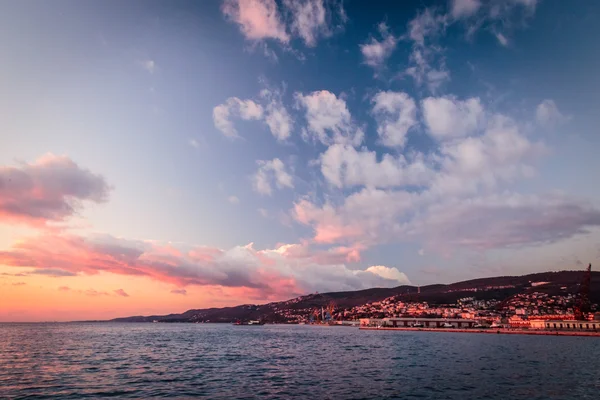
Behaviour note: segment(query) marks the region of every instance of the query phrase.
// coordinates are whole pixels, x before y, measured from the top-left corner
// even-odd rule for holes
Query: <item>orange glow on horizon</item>
[[[101,320],[138,315],[158,315],[183,312],[192,309],[233,306],[241,304],[260,302],[254,289],[240,288],[225,288],[217,286],[189,286],[185,288],[187,295],[172,293],[176,288],[169,284],[141,277],[123,276],[107,273],[101,273],[96,275],[84,275],[73,277],[52,277],[31,275],[25,276],[0,275],[0,322],[72,321],[77,320]],[[0,274],[16,274],[30,270],[11,267],[0,267]],[[120,288],[130,297],[124,297],[114,292]]]

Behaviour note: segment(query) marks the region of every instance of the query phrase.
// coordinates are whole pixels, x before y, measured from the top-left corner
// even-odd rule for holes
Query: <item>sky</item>
[[[308,293],[453,282],[480,277],[579,269],[600,259],[600,189],[598,185],[600,106],[599,2],[548,0],[477,0],[366,2],[356,0],[64,1],[25,0],[0,4],[0,321],[67,321],[182,312],[190,309],[284,300]]]

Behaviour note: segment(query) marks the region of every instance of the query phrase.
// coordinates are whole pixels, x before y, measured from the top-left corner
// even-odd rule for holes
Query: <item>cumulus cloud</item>
[[[477,13],[481,6],[480,0],[451,0],[451,15],[456,19],[467,18],[472,16]]]
[[[417,231],[430,246],[441,249],[451,250],[456,247],[464,247],[479,250],[485,250],[509,247],[550,243],[586,233],[588,228],[600,225],[600,211],[585,202],[562,196],[550,196],[522,195],[505,193],[500,195],[494,195],[471,198],[467,200],[451,200],[432,206],[425,218],[414,222]]]
[[[409,66],[405,69],[404,74],[411,76],[414,80],[417,86],[425,85],[430,92],[435,93],[441,85],[450,79],[450,72],[446,69],[442,53],[441,48],[435,44],[435,40],[445,29],[448,24],[449,19],[448,15],[439,13],[437,9],[431,8],[427,8],[408,23],[408,38],[413,41],[412,51],[409,57]]]
[[[237,138],[240,136],[235,128],[232,119],[239,118],[243,120],[251,120],[264,121],[273,135],[277,140],[282,142],[286,140],[290,137],[293,126],[293,120],[281,100],[281,92],[274,90],[264,89],[260,92],[260,96],[266,103],[266,107],[252,100],[241,100],[235,97],[230,98],[224,103],[217,106],[213,109],[213,120],[215,127],[221,131],[225,136],[232,138]],[[190,142],[194,147],[198,147],[198,143]]]
[[[241,100],[236,97],[231,97],[223,104],[216,106],[213,110],[213,120],[215,127],[221,131],[226,136],[232,138],[237,138],[239,136],[231,120],[233,118],[240,118],[244,120],[261,120],[263,117],[263,107],[252,100]]]
[[[285,166],[281,160],[276,158],[268,161],[258,161],[259,168],[252,178],[254,190],[258,193],[264,195],[271,195],[273,190],[273,184],[278,188],[294,188],[292,175],[287,172]]]
[[[431,93],[435,93],[441,85],[450,80],[450,74],[443,62],[439,62],[439,66],[437,68],[432,66],[432,64],[438,55],[436,54],[439,52],[437,48],[423,48],[415,47],[411,53],[409,60],[410,67],[405,70],[405,73],[413,78],[418,87],[425,85]]]
[[[387,279],[392,280],[406,284],[410,284],[410,282],[405,274],[401,272],[396,268],[383,266],[381,264],[376,266],[371,266],[365,270],[367,271]]]
[[[124,297],[129,297],[129,293],[128,295],[123,289],[117,289],[113,291],[115,292],[114,293],[119,296]]]
[[[177,285],[179,295],[184,287],[192,285],[205,286],[217,286],[248,291],[256,298],[265,300],[286,298],[315,291],[355,290],[378,286],[393,287],[406,282],[402,274],[378,268],[370,271],[352,270],[342,263],[324,264],[331,261],[357,260],[359,248],[341,248],[312,252],[302,249],[298,252],[292,251],[293,245],[281,245],[273,249],[255,250],[252,244],[234,247],[228,250],[206,247],[179,248],[155,243],[133,241],[106,236],[91,238],[61,234],[25,238],[6,251],[0,252],[0,262],[7,266],[26,266],[44,268],[58,268],[84,274],[96,274],[100,272],[143,277]],[[107,292],[90,289],[80,293],[89,296],[106,296]],[[123,295],[119,289],[114,294]]]
[[[532,165],[535,160],[548,152],[546,146],[540,142],[532,142],[520,132],[520,126],[513,120],[503,115],[495,115],[490,118],[483,135],[474,137],[467,137],[462,140],[446,144],[441,147],[441,152],[444,157],[441,162],[442,168],[432,184],[431,191],[441,196],[476,193],[481,189],[492,189],[502,182],[510,182],[519,177],[531,177],[535,170]]]
[[[389,28],[385,22],[381,22],[378,26],[378,30],[381,36],[382,40],[379,40],[372,38],[366,43],[359,45],[362,54],[364,59],[364,63],[376,69],[383,67],[385,62],[393,52],[397,45],[398,39],[389,32]]]
[[[283,44],[288,51],[293,51],[289,43],[293,36],[300,39],[309,47],[314,47],[320,37],[328,37],[334,32],[333,21],[337,16],[339,21],[338,27],[345,23],[346,18],[342,3],[330,2],[323,0],[283,0],[281,13],[275,0],[225,0],[222,7],[222,11],[226,18],[237,24],[246,39],[255,43],[268,39],[276,40]],[[266,52],[273,53],[265,47]]]
[[[541,125],[545,127],[550,127],[555,126],[568,121],[570,118],[562,114],[559,110],[555,102],[549,99],[546,99],[537,106],[535,115],[537,122]]]
[[[425,44],[425,40],[429,37],[438,35],[445,27],[447,23],[447,16],[437,13],[435,9],[428,8],[417,14],[417,16],[408,23],[408,34],[410,39],[414,41],[417,45],[424,46]]]
[[[398,158],[386,153],[382,156],[381,161],[377,161],[377,155],[375,151],[369,151],[365,149],[359,151],[349,145],[333,144],[320,156],[321,170],[322,174],[327,181],[334,186],[339,188],[359,186],[366,186],[378,188],[398,187],[411,185],[420,186],[429,183],[433,178],[435,173],[422,157],[417,157],[411,162],[407,161],[405,157],[399,154]]]
[[[308,226],[313,230],[311,241],[315,243],[345,244],[360,243],[368,247],[381,243],[426,240],[427,235],[419,235],[420,228],[419,221],[424,221],[441,204],[468,202],[475,198],[487,198],[520,179],[534,177],[536,160],[549,153],[543,143],[533,141],[524,134],[520,123],[504,115],[494,114],[483,116],[484,112],[478,99],[460,101],[452,97],[427,100],[430,106],[425,116],[426,124],[436,137],[453,140],[443,140],[434,154],[426,156],[419,155],[408,161],[403,156],[381,155],[364,149],[358,150],[346,145],[331,145],[320,157],[321,172],[326,181],[337,188],[364,187],[358,191],[347,195],[343,200],[327,198],[321,203],[313,197],[299,199],[290,213],[298,223]],[[450,221],[458,232],[461,228],[460,218]],[[530,238],[521,238],[523,244],[531,243]],[[438,235],[437,245],[447,236]],[[584,230],[570,230],[568,236]],[[561,235],[559,230],[550,235]],[[426,232],[433,234],[434,229]]]
[[[274,39],[284,43],[288,42],[290,38],[286,30],[285,25],[280,14],[275,0],[225,0],[222,5],[222,12],[228,19],[239,25],[240,30],[247,40],[256,41],[266,39]]]
[[[299,106],[305,110],[305,116],[308,126],[303,133],[303,137],[308,140],[318,141],[326,145],[337,143],[343,143],[358,146],[362,142],[364,135],[363,130],[356,126],[347,107],[346,102],[332,93],[326,90],[321,90],[305,95],[301,93],[295,93],[295,97]]]
[[[0,219],[9,222],[18,222],[38,226],[51,222],[62,221],[78,212],[84,202],[104,203],[108,198],[110,188],[102,176],[93,173],[83,168],[67,157],[47,154],[33,163],[24,163],[14,167],[8,166],[0,166]]]
[[[383,91],[378,93],[372,98],[373,107],[372,112],[378,123],[377,132],[383,145],[391,147],[404,147],[406,140],[406,136],[409,130],[417,124],[416,116],[417,108],[413,99],[407,94],[403,92]]]
[[[329,31],[326,19],[326,10],[324,4],[324,0],[284,0],[284,4],[292,15],[291,30],[304,41],[307,46],[311,47],[315,46],[319,35],[329,36]]]
[[[471,98],[462,101],[453,96],[436,97],[428,97],[422,101],[422,110],[425,123],[431,135],[435,138],[440,140],[471,135],[481,129],[484,119],[484,109],[479,98]]]
[[[321,206],[308,199],[302,199],[295,203],[292,212],[294,219],[301,224],[311,226],[314,231],[313,241],[319,243],[363,243],[367,246],[389,240],[391,235],[396,238],[394,233],[397,229],[401,217],[405,217],[409,211],[413,210],[419,198],[419,194],[402,191],[395,191],[370,188],[365,188],[350,195],[340,204],[335,204],[328,201]]]
[[[276,90],[262,89],[260,96],[268,101],[265,114],[265,122],[269,128],[273,136],[279,141],[286,141],[291,135],[293,124],[293,120],[281,100],[281,93]]]

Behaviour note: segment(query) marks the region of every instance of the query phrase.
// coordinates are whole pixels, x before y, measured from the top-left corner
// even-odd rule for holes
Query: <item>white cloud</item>
[[[471,135],[479,130],[482,126],[485,116],[483,107],[479,98],[471,98],[462,101],[453,96],[446,96],[437,98],[429,97],[421,102],[423,113],[424,121],[431,135],[440,140]]]
[[[392,53],[396,47],[398,39],[389,32],[389,28],[383,21],[378,25],[378,29],[382,38],[381,42],[372,37],[369,42],[359,45],[365,64],[377,69],[382,67],[387,59]]]
[[[377,132],[383,145],[391,147],[401,147],[405,145],[407,132],[417,123],[416,116],[417,109],[414,101],[408,94],[401,92],[383,91],[377,93],[372,100],[374,104],[372,111],[378,123]]]
[[[337,144],[330,146],[320,157],[322,175],[328,183],[340,189],[364,186],[364,188],[345,197],[342,201],[327,198],[321,206],[314,198],[305,198],[295,203],[292,214],[297,222],[311,227],[314,231],[312,241],[319,243],[361,243],[368,246],[389,242],[427,240],[429,236],[434,237],[432,251],[442,247],[446,237],[442,232],[435,237],[435,225],[431,221],[444,218],[444,213],[435,211],[443,205],[467,203],[479,198],[492,199],[495,193],[506,189],[518,179],[531,177],[535,174],[534,163],[548,151],[542,143],[530,141],[521,131],[521,125],[512,119],[497,113],[479,121],[482,111],[477,98],[468,106],[469,100],[461,102],[451,97],[452,118],[433,128],[440,136],[455,135],[453,126],[475,135],[468,137],[455,136],[454,140],[441,142],[438,152],[425,159],[422,155],[409,162],[402,156],[394,157],[386,153],[378,159],[377,154],[364,149],[359,151],[349,146]],[[454,230],[446,242],[460,241],[461,223],[458,217],[449,223]],[[468,242],[482,233],[473,234],[465,232],[459,245],[469,247]],[[532,238],[517,238],[516,242],[532,243]],[[548,235],[561,236],[560,228]],[[574,225],[583,226],[582,219],[576,219]],[[421,186],[420,190],[414,191],[413,186]],[[435,218],[429,221],[429,216],[434,214]],[[424,227],[431,223],[432,229]],[[493,242],[502,245],[501,240]]]
[[[236,205],[240,203],[240,202],[239,198],[233,195],[232,195],[227,198],[229,199],[227,199],[230,204]]]
[[[312,92],[306,96],[301,93],[295,93],[295,97],[298,104],[306,110],[305,117],[308,124],[307,128],[303,133],[304,138],[318,141],[326,145],[334,143],[345,143],[357,146],[362,142],[364,135],[362,129],[356,127],[344,100],[336,97],[336,95],[326,90]]]
[[[443,62],[440,61],[439,68],[434,68],[431,64],[436,57],[438,50],[437,48],[429,48],[415,46],[409,57],[409,61],[411,66],[406,69],[405,73],[413,78],[417,86],[425,85],[431,93],[435,93],[442,84],[450,80],[450,74]]]
[[[384,154],[378,163],[376,151],[363,150],[359,151],[350,146],[338,144],[333,144],[320,157],[322,174],[328,182],[338,188],[360,186],[382,188],[408,186],[420,186],[428,183],[434,178],[434,171],[426,164],[422,158],[417,158],[412,162],[408,162],[402,154],[396,158],[389,154]]]
[[[495,35],[498,41],[502,46],[507,47],[509,43],[507,38],[501,33],[500,32],[496,32]]]
[[[441,162],[442,169],[432,184],[431,191],[441,197],[454,196],[467,193],[475,194],[481,189],[495,189],[499,183],[513,181],[519,177],[531,177],[535,171],[532,164],[535,160],[546,153],[547,149],[543,144],[529,141],[520,131],[520,127],[513,119],[500,115],[494,115],[487,124],[485,135],[465,138],[460,141],[443,145],[440,150],[444,158]]]
[[[340,28],[347,20],[342,4],[326,4],[325,0],[282,0],[282,12],[278,9],[277,0],[225,0],[222,7],[222,11],[226,18],[238,24],[241,32],[246,39],[252,41],[254,46],[258,45],[260,41],[267,39],[274,39],[283,44],[286,51],[295,52],[290,45],[291,38],[296,37],[302,39],[306,46],[311,47],[316,46],[319,37],[329,37],[336,28]],[[273,51],[265,46],[260,46],[267,57],[276,61],[277,57]],[[332,21],[339,17],[339,25],[332,27]]]
[[[222,7],[222,11],[225,16],[234,22],[238,24],[242,33],[247,40],[257,41],[265,39],[274,39],[286,44],[290,39],[277,7],[275,0],[224,0]]]
[[[435,45],[435,40],[445,29],[449,22],[449,15],[439,14],[436,9],[431,9],[427,8],[408,23],[408,36],[413,42],[413,47],[409,59],[409,66],[404,70],[404,74],[411,76],[414,80],[417,86],[425,85],[431,93],[435,93],[443,83],[450,80],[450,73],[446,68],[442,53],[441,47]]]
[[[240,137],[239,136],[231,120],[233,118],[240,118],[244,120],[259,120],[263,118],[263,107],[251,100],[241,100],[236,97],[231,97],[223,104],[216,106],[213,110],[213,120],[215,127],[221,131],[226,136],[232,138]]]
[[[179,246],[172,244],[151,243],[108,237],[98,240],[91,238],[60,233],[51,235],[25,238],[2,253],[4,263],[8,266],[39,265],[41,269],[48,269],[52,265],[60,265],[63,270],[76,274],[96,274],[100,272],[124,276],[135,276],[176,285],[170,293],[185,295],[187,286],[206,287],[210,290],[216,288],[225,295],[230,294],[238,297],[265,300],[280,300],[317,291],[321,292],[365,289],[375,287],[394,287],[408,282],[406,276],[395,268],[376,266],[368,270],[352,270],[345,265],[346,260],[356,260],[355,248],[336,247],[323,251],[316,251],[299,244],[283,244],[273,249],[256,250],[252,243],[242,246],[235,246],[227,250],[204,246]],[[108,295],[91,289],[83,293],[91,296]],[[81,256],[87,256],[95,262],[81,263]],[[66,287],[60,287],[60,291],[71,291]],[[124,292],[116,291],[125,296]]]
[[[549,99],[546,99],[537,106],[536,111],[536,119],[539,124],[543,126],[548,127],[554,126],[568,121],[570,117],[563,115],[559,110],[555,102]]]
[[[472,16],[477,13],[481,6],[480,0],[451,0],[451,12],[452,16],[456,19],[467,18]]]
[[[267,210],[263,208],[260,208],[257,210],[260,215],[265,218],[268,218],[269,215],[268,210]]]
[[[266,107],[265,116],[265,122],[268,126],[273,136],[279,141],[286,141],[291,135],[293,125],[293,121],[290,115],[281,100],[281,93],[277,90],[263,89],[260,94],[261,98],[265,99],[268,103]]]
[[[398,228],[398,219],[414,208],[419,197],[417,194],[404,191],[381,190],[372,188],[365,188],[346,197],[341,205],[337,205],[326,201],[324,205],[319,206],[309,199],[302,199],[295,203],[292,214],[295,220],[302,224],[311,226],[314,230],[313,241],[320,243],[356,243],[373,244],[392,240],[398,237],[395,233]]]
[[[437,15],[434,10],[427,8],[423,12],[418,14],[414,19],[409,22],[409,38],[419,45],[424,46],[425,40],[428,36],[434,36],[444,29],[447,22],[447,17],[444,15]]]
[[[286,109],[280,104],[272,103],[267,106],[267,111],[265,119],[266,124],[268,125],[274,137],[278,140],[283,141],[287,139],[291,136],[292,120]]]
[[[396,268],[383,266],[381,264],[376,266],[371,266],[366,269],[366,271],[380,276],[389,280],[396,281],[401,284],[410,284],[410,282],[405,274],[401,272]]]
[[[259,168],[252,178],[254,190],[260,194],[265,195],[271,195],[273,190],[273,182],[277,188],[293,188],[293,177],[286,170],[285,166],[281,160],[275,157],[273,160],[267,161],[258,161]]]
[[[329,31],[326,19],[326,11],[322,0],[284,0],[284,3],[292,15],[291,30],[303,40],[308,47],[315,47],[318,35],[328,35]]]

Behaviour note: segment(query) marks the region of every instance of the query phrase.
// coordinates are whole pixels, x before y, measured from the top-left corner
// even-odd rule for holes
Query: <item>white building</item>
[[[565,320],[545,320],[544,323],[544,329],[555,330],[592,330],[590,331],[600,330],[600,321],[587,321]],[[535,320],[531,321],[533,328],[533,322],[536,321],[536,327],[539,323]]]

